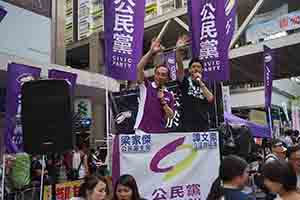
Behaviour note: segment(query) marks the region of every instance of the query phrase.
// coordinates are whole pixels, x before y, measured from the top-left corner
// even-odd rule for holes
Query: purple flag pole
[[[234,30],[233,24],[236,12],[235,10],[236,6],[236,1],[231,0],[225,4],[225,1],[208,0],[204,1],[194,0],[188,0],[188,9],[190,28],[190,33],[192,40],[192,47],[193,57],[199,57],[202,61],[204,65],[204,79],[211,81],[221,81],[228,80],[230,73],[228,55],[228,49]]]
[[[41,69],[21,64],[13,63],[8,64],[8,70],[7,74],[8,78],[7,83],[6,109],[5,118],[6,123],[5,132],[5,144],[7,153],[14,153],[23,152],[23,137],[21,119],[21,87],[23,83],[37,79],[40,77]]]
[[[7,12],[1,5],[0,7],[0,22],[3,20],[7,13]]]
[[[274,51],[266,46],[264,46],[263,60],[264,62],[264,77],[265,95],[265,108],[267,112],[268,116],[269,126],[271,134],[273,133],[272,126],[271,106],[272,92],[273,73],[274,63],[275,65],[274,55]]]
[[[167,66],[169,69],[170,75],[170,79],[174,81],[175,79],[176,81],[176,53],[175,51],[172,51],[168,52],[164,54],[165,58],[165,62]]]
[[[76,81],[77,79],[77,74],[76,74],[69,72],[62,71],[54,69],[50,69],[48,72],[48,78],[53,79],[62,79],[68,81],[68,82],[70,85],[71,92],[71,96],[73,96],[75,92]]]
[[[106,74],[111,77],[122,80],[137,80],[137,65],[142,55],[143,51],[144,20],[145,10],[145,0],[136,0],[120,1],[104,0],[104,8],[105,12],[104,21],[105,54]]]

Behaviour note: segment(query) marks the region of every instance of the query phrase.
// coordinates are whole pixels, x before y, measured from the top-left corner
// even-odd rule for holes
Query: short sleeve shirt
[[[147,133],[161,133],[168,132],[168,129],[166,127],[167,120],[165,118],[165,113],[158,97],[158,93],[159,89],[155,83],[156,82],[152,82],[145,80],[143,84],[140,84],[140,98],[138,112],[135,125],[135,129],[141,130]],[[170,92],[165,89],[164,92],[164,99],[172,110],[174,110],[175,100],[173,96]]]
[[[195,130],[190,130],[193,131],[204,129],[207,129],[208,126],[209,112],[211,104],[208,101],[204,95],[202,89],[201,89],[199,84],[191,79],[191,77],[184,77],[183,81],[179,83],[180,91],[181,89],[183,108],[182,119],[182,126],[184,127],[188,127],[192,129],[197,129]],[[198,127],[193,127],[193,126],[197,126]]]

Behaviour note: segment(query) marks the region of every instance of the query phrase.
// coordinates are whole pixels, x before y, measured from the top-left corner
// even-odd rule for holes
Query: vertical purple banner
[[[8,76],[7,85],[6,108],[5,119],[6,123],[5,132],[5,144],[7,153],[17,153],[23,151],[23,137],[21,119],[21,87],[23,83],[34,80],[40,77],[41,69],[21,64],[12,63],[8,65],[8,70],[7,74]]]
[[[106,74],[111,77],[121,80],[137,80],[137,65],[142,55],[143,51],[144,20],[145,10],[145,0],[104,0],[104,8],[105,12],[104,21],[105,54]]]
[[[176,53],[175,51],[172,51],[168,52],[164,54],[165,58],[165,62],[166,64],[169,69],[170,73],[170,79],[174,81],[175,79],[176,81]]]
[[[204,66],[204,79],[212,81],[221,81],[228,80],[230,75],[228,55],[228,47],[232,37],[234,31],[234,27],[231,23],[231,19],[235,18],[235,12],[234,7],[235,1],[231,0],[227,2],[228,8],[226,9],[225,5],[225,1],[209,0],[204,1],[194,0],[188,0],[188,10],[190,26],[190,32],[192,39],[192,47],[193,57],[198,57],[203,62]]]
[[[236,19],[237,1],[238,0],[226,0],[225,8],[226,22],[226,27],[225,25],[226,33],[226,40],[227,48],[229,48],[231,41],[235,31]]]
[[[62,79],[67,80],[71,87],[71,94],[73,97],[75,90],[76,82],[77,78],[77,74],[76,74],[69,72],[62,71],[54,69],[52,69],[48,71],[48,78],[53,79]]]
[[[0,23],[2,21],[5,16],[6,16],[7,12],[1,5],[0,8]]]
[[[271,107],[272,89],[273,73],[274,63],[275,65],[274,58],[274,51],[266,46],[264,46],[264,52],[263,56],[264,62],[264,76],[265,94],[265,105],[266,109]]]

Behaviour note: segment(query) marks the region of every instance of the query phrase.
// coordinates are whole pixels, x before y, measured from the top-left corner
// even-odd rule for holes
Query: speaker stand
[[[5,172],[6,164],[6,157],[4,152],[3,157],[3,163],[2,167],[3,165],[2,174],[2,179],[1,183],[2,183],[1,187],[2,197],[1,195],[1,200],[4,200],[5,192],[5,188],[4,190],[5,186],[5,178],[6,170]]]
[[[45,160],[45,155],[42,155],[42,167],[41,178],[40,193],[40,200],[43,200],[43,188],[44,184],[43,186],[44,176],[44,172],[46,163]]]

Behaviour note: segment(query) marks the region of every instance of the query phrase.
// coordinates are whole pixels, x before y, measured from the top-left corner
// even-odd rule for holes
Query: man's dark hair
[[[221,163],[219,171],[221,180],[225,181],[231,181],[236,177],[243,175],[248,165],[248,163],[243,159],[235,155],[228,155],[230,156],[226,156]]]
[[[269,179],[270,181],[279,183],[283,185],[284,190],[289,191],[296,190],[297,186],[297,178],[296,174],[291,165],[284,161],[278,160],[272,160],[272,161],[265,163],[262,168],[262,173],[263,177]]]
[[[198,58],[192,58],[189,63],[189,69],[191,67],[193,63],[200,63],[203,69],[204,66],[202,61]]]
[[[294,153],[298,151],[300,151],[300,145],[295,145],[288,147],[287,152],[287,157],[290,158],[290,156]]]

